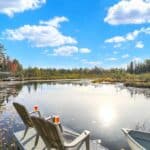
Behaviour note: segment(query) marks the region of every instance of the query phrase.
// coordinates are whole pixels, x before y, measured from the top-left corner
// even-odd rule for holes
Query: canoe
[[[122,130],[126,137],[127,141],[129,145],[132,150],[150,150],[150,134],[149,132],[135,131],[137,130],[125,129],[123,128]]]

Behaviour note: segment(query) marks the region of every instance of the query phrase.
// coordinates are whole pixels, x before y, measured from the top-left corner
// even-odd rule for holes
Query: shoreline
[[[92,81],[92,83],[96,83],[94,84],[99,83],[104,83],[104,82],[112,84],[115,83],[122,83],[124,86],[129,87],[144,88],[150,88],[150,82],[142,81],[133,81],[127,80],[129,81],[125,80],[119,80],[110,78],[108,79],[97,79]]]
[[[34,80],[24,80],[20,81],[22,80],[18,81],[20,80],[14,81],[0,81],[0,86],[3,85],[9,85],[22,84],[34,82],[59,82],[74,81],[88,81],[94,84],[98,84],[105,83],[109,84],[118,83],[122,83],[124,86],[129,87],[145,88],[150,88],[150,82],[140,81],[134,81],[118,80],[110,78],[101,78],[99,79],[52,79],[44,80],[46,79],[41,80],[43,79],[38,80],[34,79],[36,80],[32,79]]]
[[[34,82],[38,82],[36,83],[40,82],[44,82],[42,83],[47,82],[59,82],[74,81],[79,81],[83,80],[88,81],[86,80],[91,81],[91,79],[52,79],[44,80],[46,79],[41,80],[43,79],[38,80],[34,79],[36,80],[23,80],[9,81],[0,81],[0,85],[9,85],[22,84]]]
[[[128,87],[132,87],[143,88],[150,88],[150,82],[126,82],[125,81],[124,86]]]

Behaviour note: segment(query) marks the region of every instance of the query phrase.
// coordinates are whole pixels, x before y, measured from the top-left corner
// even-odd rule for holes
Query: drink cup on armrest
[[[34,105],[34,109],[33,107],[34,111],[35,112],[39,111],[39,109],[38,105]]]
[[[54,116],[53,118],[53,122],[57,124],[61,123],[60,122],[60,117],[58,116]]]

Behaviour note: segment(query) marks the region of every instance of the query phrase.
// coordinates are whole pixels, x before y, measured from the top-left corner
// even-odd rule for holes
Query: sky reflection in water
[[[49,114],[53,114],[60,115],[62,123],[66,126],[79,132],[81,132],[85,129],[90,130],[92,138],[98,138],[102,139],[102,143],[106,146],[113,150],[124,148],[128,149],[128,146],[126,142],[125,138],[120,129],[124,127],[129,128],[136,129],[140,129],[150,131],[149,125],[150,115],[149,109],[150,107],[150,99],[149,97],[150,93],[146,89],[142,91],[140,88],[139,92],[133,88],[129,89],[120,85],[111,85],[107,84],[95,85],[87,84],[83,85],[67,83],[59,84],[61,83],[45,83],[43,84],[30,84],[14,86],[13,89],[17,89],[16,90],[15,96],[9,96],[7,104],[6,102],[6,107],[12,107],[12,102],[16,101],[25,105],[30,112],[34,105],[38,105],[41,112],[44,116],[48,116]],[[9,110],[4,108],[2,116],[5,117],[7,113],[9,117]],[[11,109],[10,113],[11,115],[11,111],[14,109]]]

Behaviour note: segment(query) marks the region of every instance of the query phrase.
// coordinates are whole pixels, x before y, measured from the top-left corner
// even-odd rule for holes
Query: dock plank
[[[36,132],[34,128],[31,128],[27,133],[24,139],[22,139],[24,132],[24,130],[19,131],[14,133],[14,139],[17,146],[18,147],[22,150],[40,150],[44,149],[47,150],[47,148],[46,148],[44,143],[42,139],[40,137],[38,143],[36,147],[34,147],[34,145],[36,137]],[[93,150],[108,150],[108,149],[104,147],[96,140],[90,140],[90,149]],[[86,150],[84,143],[83,146],[79,149],[82,150]],[[71,148],[70,150],[72,150]]]

